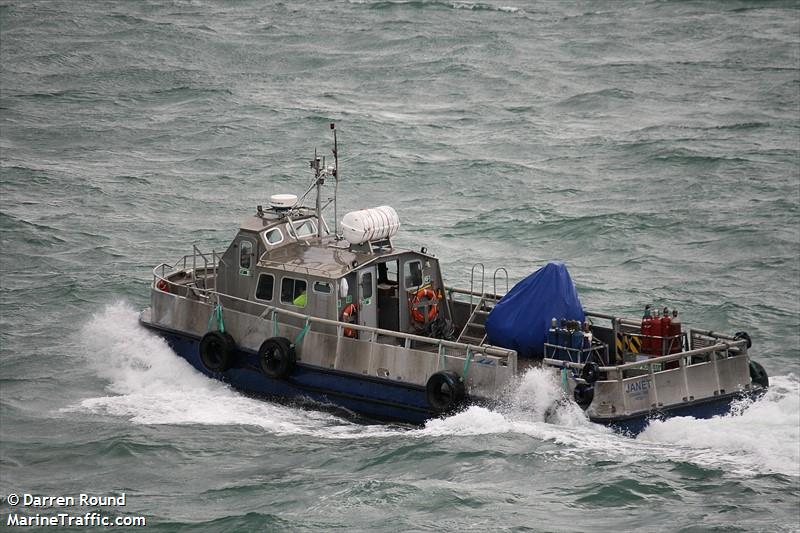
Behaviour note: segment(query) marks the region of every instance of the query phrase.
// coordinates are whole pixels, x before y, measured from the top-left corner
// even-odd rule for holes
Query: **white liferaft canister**
[[[385,239],[393,236],[397,233],[400,223],[399,218],[395,210],[389,206],[381,206],[379,207],[352,211],[344,215],[341,225],[344,238],[351,244],[358,244]]]

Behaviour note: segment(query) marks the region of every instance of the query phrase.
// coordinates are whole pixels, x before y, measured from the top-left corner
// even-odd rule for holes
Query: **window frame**
[[[403,283],[406,288],[416,287],[420,287],[424,285],[424,278],[422,261],[418,259],[412,259],[404,262],[403,269]],[[409,276],[412,273],[410,268],[413,263],[417,263],[419,266],[419,284],[409,284],[406,274],[406,269],[408,269]]]
[[[283,276],[281,279],[280,295],[279,300],[280,304],[289,305],[299,309],[303,309],[309,305],[308,296],[309,293],[308,288],[308,280],[301,278],[297,278],[289,276]],[[283,283],[287,280],[292,280],[294,283],[299,282],[303,282],[306,286],[306,305],[301,307],[294,304],[294,300],[298,296],[294,296],[288,301],[283,301]],[[294,294],[295,285],[293,283],[292,290],[292,294]]]
[[[284,241],[285,239],[284,235],[280,227],[277,226],[266,230],[262,233],[262,237],[267,246],[276,246]],[[274,243],[269,241],[267,234],[276,230],[280,236],[280,239]]]
[[[293,233],[296,239],[302,240],[316,236],[318,231],[317,225],[312,217],[298,221],[286,222],[287,230],[291,235]],[[310,224],[312,229],[311,233],[301,236],[298,231],[298,228],[303,226],[306,224]],[[291,228],[288,227],[291,225]]]
[[[323,295],[328,296],[332,294],[333,292],[332,284],[327,281],[321,281],[317,280],[312,282],[312,289],[314,293]],[[317,290],[317,284],[321,285],[325,285],[328,287],[328,291],[323,291]]]
[[[258,277],[253,297],[254,297],[254,300],[266,302],[273,302],[275,294],[274,293],[276,276],[274,274],[267,272],[261,272]],[[272,283],[271,298],[267,300],[268,299],[258,298],[258,289],[260,285],[262,276],[270,276],[272,279]]]
[[[254,250],[255,246],[251,239],[246,238],[242,238],[239,242],[239,269],[249,270],[253,268],[253,264],[255,256]],[[246,266],[243,265],[243,260],[246,256],[249,264]],[[249,252],[245,256],[245,247],[249,248]]]
[[[360,272],[359,275],[358,287],[359,291],[359,301],[373,298],[373,287],[375,282],[375,278],[372,271],[368,270],[369,271]],[[369,294],[367,295],[364,294],[365,290],[365,285],[369,290]],[[369,283],[368,287],[364,282],[368,277]]]

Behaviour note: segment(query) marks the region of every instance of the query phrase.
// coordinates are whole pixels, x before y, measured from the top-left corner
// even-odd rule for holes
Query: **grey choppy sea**
[[[800,5],[794,1],[391,1],[1,1],[0,6],[0,290],[0,518],[57,514],[62,508],[10,505],[7,495],[126,495],[126,507],[71,508],[69,512],[98,510],[110,516],[145,516],[148,531],[797,531],[800,527]],[[747,330],[774,386],[764,398],[725,418],[655,422],[636,439],[617,436],[568,410],[546,423],[540,399],[552,384],[536,371],[524,376],[511,405],[494,411],[477,407],[419,428],[359,423],[332,414],[250,399],[200,375],[137,324],[137,311],[147,305],[152,266],[190,252],[192,244],[220,250],[246,215],[275,192],[301,192],[309,179],[307,163],[315,148],[328,150],[332,120],[339,130],[342,180],[339,211],[390,203],[401,215],[400,245],[424,246],[441,258],[449,283],[467,285],[473,262],[506,268],[517,281],[552,258],[566,261],[586,307],[634,316],[650,301],[679,308],[686,322],[722,331]]]

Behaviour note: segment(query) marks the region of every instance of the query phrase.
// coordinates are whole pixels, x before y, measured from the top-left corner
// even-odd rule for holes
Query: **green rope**
[[[207,329],[208,331],[212,331],[215,321],[218,330],[223,333],[225,332],[224,322],[222,312],[222,305],[219,303],[217,303],[211,314],[209,318]]]
[[[277,337],[278,335],[278,327],[277,314],[275,308],[274,310],[273,308],[272,313],[273,336],[273,337]]]
[[[306,319],[305,325],[298,334],[295,339],[294,344],[296,346],[301,342],[306,334],[310,328],[310,320],[307,316]]]
[[[466,381],[469,369],[472,359],[472,352],[470,346],[467,346],[466,355],[465,361],[462,374],[462,381]]]
[[[445,365],[444,346],[440,341],[439,346],[439,359],[438,370],[444,369]]]

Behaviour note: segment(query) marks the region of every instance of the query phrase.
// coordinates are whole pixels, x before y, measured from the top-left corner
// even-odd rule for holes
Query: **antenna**
[[[338,156],[337,133],[335,127],[335,123],[330,123],[330,127],[333,132],[334,140],[334,147],[332,151],[334,156],[334,170],[333,174],[335,179],[334,196],[334,235],[338,240],[338,217],[337,202],[339,178],[338,167]]]
[[[317,236],[322,237],[321,191],[321,188],[324,183],[324,172],[321,171],[321,159],[318,157],[316,148],[315,147],[314,159],[309,163],[314,172],[315,178],[312,187],[316,186],[316,197],[315,208],[317,220]]]

